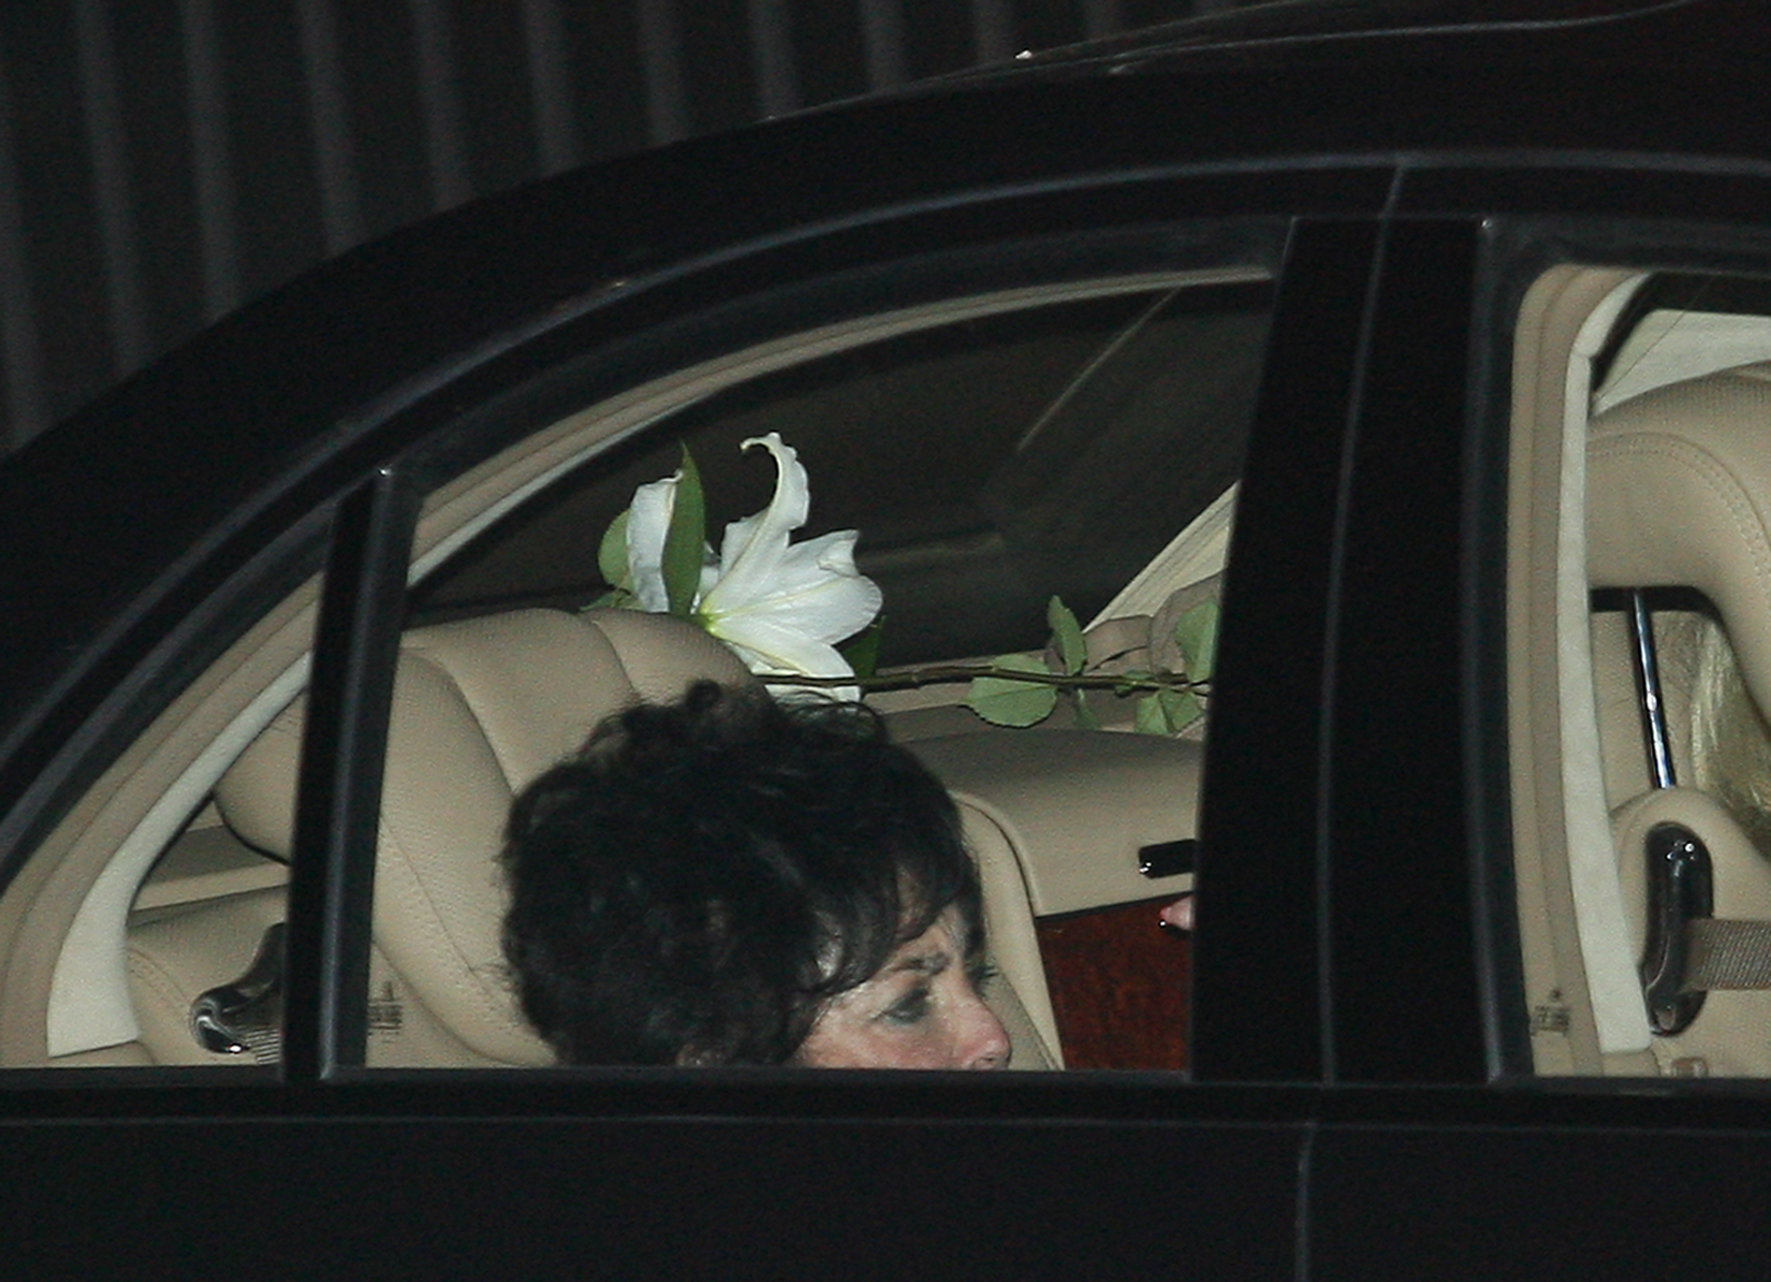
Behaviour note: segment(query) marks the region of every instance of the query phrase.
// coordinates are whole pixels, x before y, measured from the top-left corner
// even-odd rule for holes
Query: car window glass
[[[1267,328],[1272,284],[1262,266],[1235,263],[956,296],[788,335],[586,403],[437,486],[421,514],[387,765],[366,1006],[370,1067],[543,1066],[555,1058],[517,1010],[499,939],[505,889],[495,859],[513,791],[580,745],[599,718],[636,697],[670,698],[703,669],[734,682],[756,681],[726,645],[687,622],[599,604],[612,588],[599,557],[607,528],[641,486],[673,475],[689,451],[705,485],[708,539],[717,551],[726,524],[767,508],[775,492],[774,455],[743,443],[775,433],[806,468],[811,514],[794,541],[857,530],[856,570],[878,584],[885,602],[868,702],[955,797],[982,886],[993,978],[984,988],[1022,1067],[1185,1067],[1188,945],[1156,916],[1188,891],[1217,598]],[[282,948],[317,582],[310,579],[207,667],[63,822],[1,901],[9,953],[1,1064],[264,1067],[280,1060]],[[1088,681],[1073,691],[1019,681],[981,716],[964,673],[1002,661]],[[958,665],[960,678],[910,676]],[[1050,712],[1026,712],[1044,690]]]
[[[811,511],[795,542],[856,530],[855,565],[883,594],[876,669],[865,698],[955,796],[981,878],[994,967],[988,997],[1014,1037],[1019,1066],[1184,1067],[1185,945],[1156,916],[1188,888],[1205,701],[1181,685],[1189,660],[1205,675],[1238,469],[1260,371],[1271,289],[1262,273],[1235,268],[952,301],[751,356],[689,391],[588,412],[438,492],[427,522],[523,474],[524,501],[468,521],[420,559],[392,724],[377,889],[369,1051],[371,1066],[547,1064],[555,1057],[515,1008],[498,935],[505,891],[493,858],[512,792],[581,744],[598,720],[636,698],[676,697],[694,676],[754,683],[735,653],[690,622],[607,605],[623,566],[599,560],[606,532],[643,486],[675,476],[688,452],[705,493],[710,551],[728,556],[726,525],[770,507],[778,457],[757,442],[773,433],[804,469]],[[971,671],[1005,657],[1045,670],[1081,669],[1097,687],[1073,693],[1022,682],[987,715],[1036,725],[992,724],[968,703],[967,679],[919,680],[933,668]],[[1081,642],[1068,664],[1052,641],[1054,598]],[[1166,694],[1111,688],[1151,671],[1174,674]],[[549,472],[536,459],[584,455]],[[631,422],[644,429],[599,450]]]
[[[153,723],[117,758],[41,844],[0,901],[0,932],[7,944],[0,1063],[6,1066],[143,1066],[168,1063],[264,1064],[277,1061],[280,1026],[278,924],[284,919],[289,833],[282,828],[267,836],[257,815],[229,812],[217,785],[247,745],[284,736],[287,706],[306,681],[318,586],[313,580],[276,604],[183,689],[171,694]]]
[[[1771,476],[1762,463],[1771,442],[1771,293],[1760,280],[1687,274],[1559,267],[1526,298],[1517,390],[1513,539],[1524,573],[1514,576],[1512,702],[1521,924],[1534,1061],[1537,1072],[1653,1076],[1763,1076],[1771,1073],[1771,973],[1750,958],[1771,917],[1771,731],[1766,722],[1765,512],[1771,511]]]

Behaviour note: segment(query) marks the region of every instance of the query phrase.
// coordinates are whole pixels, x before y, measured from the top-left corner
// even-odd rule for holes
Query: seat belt
[[[1687,922],[1685,928],[1685,965],[1680,991],[1688,993],[1722,990],[1771,990],[1771,921],[1698,918]]]

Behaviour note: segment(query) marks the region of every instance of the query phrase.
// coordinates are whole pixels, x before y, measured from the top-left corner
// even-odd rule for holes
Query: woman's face
[[[829,1001],[796,1056],[796,1063],[811,1067],[948,1069],[994,1069],[1006,1066],[1011,1051],[1005,1029],[981,998],[979,989],[985,974],[981,961],[964,955],[964,922],[957,908],[949,907],[922,935],[898,947],[878,973]]]

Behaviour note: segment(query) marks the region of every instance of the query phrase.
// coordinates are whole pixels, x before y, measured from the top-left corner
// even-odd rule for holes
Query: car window
[[[1512,581],[1510,690],[1519,906],[1534,1070],[1546,1074],[1764,1077],[1770,1070],[1771,975],[1751,955],[1771,916],[1767,773],[1771,735],[1766,723],[1764,553],[1771,484],[1763,465],[1771,435],[1771,404],[1763,396],[1771,353],[1771,294],[1763,280],[1664,270],[1560,266],[1538,280],[1524,301],[1516,369],[1511,537],[1519,568]]]
[[[670,478],[691,456],[706,495],[708,539],[772,501],[777,459],[754,441],[773,433],[806,470],[811,516],[794,540],[856,529],[855,564],[885,598],[867,702],[954,795],[980,876],[994,968],[986,996],[1014,1039],[1017,1068],[1186,1066],[1187,943],[1157,917],[1188,890],[1218,596],[1243,449],[1261,369],[1272,287],[1265,262],[1233,262],[952,296],[844,321],[743,349],[552,416],[476,466],[442,479],[421,512],[386,764],[366,1013],[369,1066],[478,1067],[549,1064],[554,1056],[517,1009],[499,940],[506,890],[495,859],[513,792],[580,744],[599,719],[636,698],[673,698],[693,676],[758,682],[725,644],[684,620],[613,606],[604,536],[640,486]],[[276,1060],[285,887],[306,700],[286,701],[222,774],[138,895],[126,931],[141,1062],[238,1065]],[[1007,657],[1087,684],[1058,694],[1036,725],[1023,707],[968,706],[969,679],[922,680],[931,669],[977,670]],[[169,915],[154,898],[165,871],[210,858],[236,861],[255,877]],[[1083,642],[1068,664],[1054,640],[1054,599]],[[1054,687],[1010,682],[1022,702]]]
[[[458,827],[480,831],[503,816],[505,792],[579,744],[597,719],[634,697],[674,697],[691,676],[750,679],[730,655],[659,628],[630,638],[630,612],[600,608],[621,572],[597,561],[605,533],[641,487],[675,475],[687,450],[706,491],[708,543],[729,557],[720,530],[770,505],[780,461],[752,443],[773,432],[806,471],[811,516],[795,541],[855,529],[855,565],[883,594],[872,706],[955,795],[982,877],[995,966],[991,999],[1013,1034],[1021,1067],[1184,1065],[1184,945],[1157,929],[1157,908],[1185,890],[1203,724],[1176,705],[1168,734],[1136,734],[1142,700],[1102,688],[1063,698],[1032,727],[994,725],[967,703],[967,681],[907,682],[908,672],[1021,656],[1044,667],[1054,597],[1085,634],[1090,672],[1180,671],[1187,664],[1173,636],[1183,613],[1195,624],[1213,609],[1237,470],[1259,376],[1270,286],[1244,268],[958,300],[873,321],[868,332],[824,337],[829,353],[734,377],[654,416],[642,434],[564,476],[469,541],[414,589],[408,681],[440,669],[452,684],[498,688],[460,729],[473,747],[483,731],[506,776]],[[546,1063],[552,1056],[511,1008],[494,930],[503,895],[479,872],[468,886],[439,889],[439,866],[381,860],[377,910],[390,956],[376,993],[402,1010],[401,1033],[382,1033],[382,1063]],[[427,901],[459,892],[475,900],[478,938],[456,934],[443,949],[425,922],[391,920],[387,896]],[[563,706],[492,671],[514,644],[547,689],[577,683],[586,697]],[[401,740],[402,714],[420,704],[397,693],[385,814],[400,804],[403,745],[433,738],[427,728]],[[466,1058],[440,1054],[406,1030],[435,1022],[467,1046]],[[586,623],[615,645],[615,665],[578,651]],[[501,715],[525,718],[521,750],[498,743]],[[1127,1005],[1110,1020],[1090,995],[1115,986]],[[410,778],[415,812],[435,805],[432,781]],[[1153,854],[1140,871],[1139,851],[1169,848],[1170,870]],[[499,982],[464,999],[490,973]]]
[[[241,842],[213,804],[216,783],[307,682],[319,585],[311,575],[209,664],[98,777],[7,888],[5,907],[7,1017],[0,1060],[4,1065],[142,1066],[165,1062],[151,1047],[172,1044],[219,1046],[224,1035],[205,1028],[203,995],[212,991],[223,1005],[239,1004],[225,986],[247,975],[249,1017],[232,1016],[226,1059],[239,1064],[276,1062],[279,1051],[277,924],[285,918],[287,860]]]

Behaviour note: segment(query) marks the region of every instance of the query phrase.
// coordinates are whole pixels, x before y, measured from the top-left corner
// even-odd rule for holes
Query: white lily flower
[[[741,443],[744,450],[760,444],[774,456],[778,472],[775,494],[766,510],[727,525],[718,558],[708,556],[694,608],[696,621],[734,650],[752,671],[766,677],[802,675],[821,677],[853,676],[853,670],[835,646],[869,626],[881,607],[883,594],[874,582],[858,572],[853,558],[858,531],[839,531],[793,545],[791,535],[805,524],[809,511],[809,480],[795,450],[773,432]],[[642,608],[659,612],[669,608],[660,565],[679,475],[637,489],[629,520],[628,545],[635,597]],[[859,699],[858,686],[831,691],[840,698]]]

